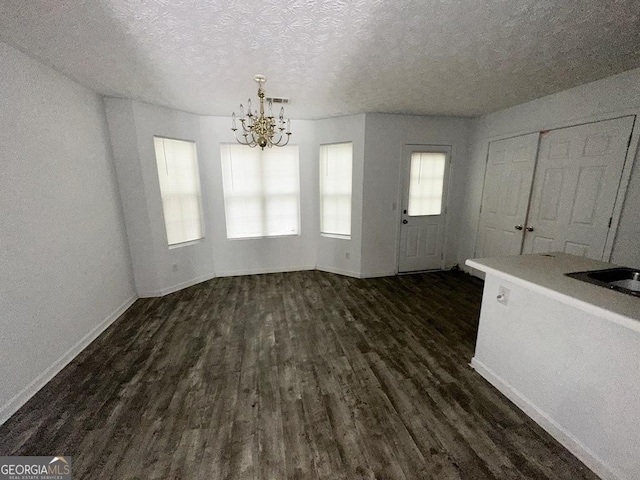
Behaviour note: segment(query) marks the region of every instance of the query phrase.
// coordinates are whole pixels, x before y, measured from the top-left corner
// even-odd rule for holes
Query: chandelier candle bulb
[[[235,112],[233,112],[232,115],[232,130],[236,131],[236,119]]]

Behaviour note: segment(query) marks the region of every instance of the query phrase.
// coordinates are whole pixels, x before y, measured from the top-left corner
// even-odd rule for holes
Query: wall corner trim
[[[0,407],[0,425],[3,424],[43,387],[61,371],[78,355],[87,347],[130,307],[138,299],[137,295],[133,295],[120,305],[116,309],[72,346],[52,364],[43,371],[7,402]]]

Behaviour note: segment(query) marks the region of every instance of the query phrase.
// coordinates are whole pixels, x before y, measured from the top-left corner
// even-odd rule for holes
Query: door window
[[[411,154],[408,204],[408,216],[440,215],[442,211],[442,204],[446,157],[446,153],[436,152],[415,152]]]

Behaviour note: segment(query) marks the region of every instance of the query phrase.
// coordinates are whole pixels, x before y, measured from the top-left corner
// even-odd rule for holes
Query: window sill
[[[322,231],[320,235],[323,236],[321,237],[340,239],[345,240],[349,240],[351,239],[351,235],[334,234],[330,233],[323,233]]]
[[[190,246],[198,244],[204,242],[205,238],[204,237],[202,238],[174,244],[168,245],[168,249],[170,250],[188,246]]]
[[[231,241],[254,240],[260,240],[273,239],[293,237],[300,236],[300,233],[292,233],[290,234],[286,234],[266,236],[239,237],[233,237],[231,238],[227,237],[227,241]]]

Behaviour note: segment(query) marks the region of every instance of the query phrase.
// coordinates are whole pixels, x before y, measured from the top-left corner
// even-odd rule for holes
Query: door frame
[[[451,172],[455,149],[453,145],[449,144],[403,144],[400,166],[399,187],[399,206],[397,220],[396,274],[401,275],[412,274],[420,271],[401,272],[399,267],[400,259],[402,224],[403,211],[408,203],[408,192],[410,169],[410,162],[411,154],[415,152],[425,152],[446,153],[447,159],[445,166],[445,175],[443,183],[443,200],[444,226],[442,252],[442,258],[440,266],[441,271],[445,269],[447,248],[449,219],[449,195],[452,177]]]

